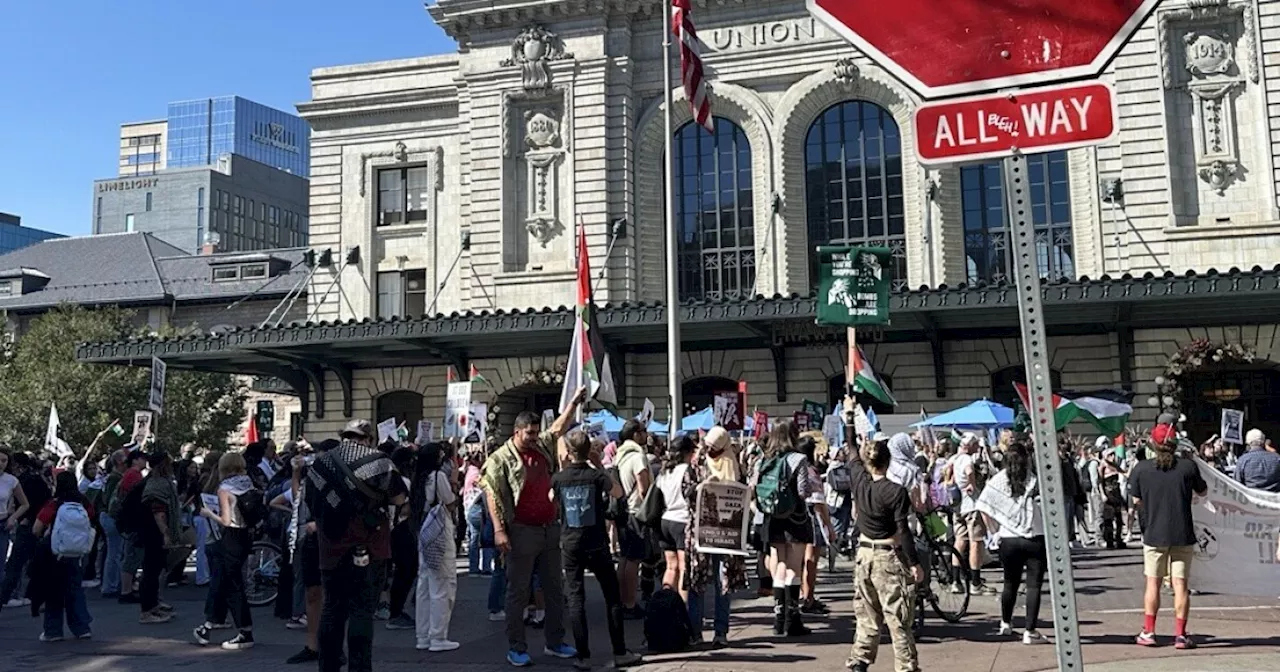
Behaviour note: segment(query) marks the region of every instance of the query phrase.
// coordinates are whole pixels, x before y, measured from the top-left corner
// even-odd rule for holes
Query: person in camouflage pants
[[[872,663],[876,660],[880,641],[880,622],[887,626],[893,646],[896,672],[915,672],[919,669],[917,651],[911,630],[914,619],[916,590],[909,572],[893,546],[888,545],[878,548],[859,547],[854,575],[856,632],[849,659],[853,669],[858,660]]]

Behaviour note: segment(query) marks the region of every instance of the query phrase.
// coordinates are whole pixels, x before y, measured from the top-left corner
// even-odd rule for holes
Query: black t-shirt
[[[889,540],[901,534],[904,542],[903,551],[909,565],[919,564],[919,560],[909,523],[911,504],[908,492],[904,487],[885,478],[877,480],[872,477],[860,460],[855,458],[849,464],[852,480],[852,495],[857,514],[857,526],[859,534],[873,540]]]
[[[18,478],[19,482],[28,501],[30,507],[19,522],[33,524],[38,514],[48,501],[52,499],[52,492],[44,478],[34,472],[27,472]]]
[[[1129,495],[1140,500],[1143,523],[1143,542],[1145,546],[1160,547],[1170,547],[1194,545],[1197,541],[1192,511],[1193,494],[1204,494],[1207,490],[1207,485],[1194,461],[1186,458],[1178,458],[1172,468],[1167,471],[1158,470],[1154,460],[1145,460],[1138,463],[1129,475]]]
[[[560,511],[562,523],[562,549],[567,552],[600,550],[608,547],[605,513],[613,481],[606,473],[586,464],[570,464],[552,477],[551,482]]]

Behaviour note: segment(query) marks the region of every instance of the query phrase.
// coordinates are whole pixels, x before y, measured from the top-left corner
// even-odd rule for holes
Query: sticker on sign
[[[1100,144],[1112,138],[1118,130],[1118,118],[1113,89],[1104,82],[1089,82],[959,99],[923,105],[915,110],[913,116],[918,158],[922,164],[931,165],[1008,157],[1016,153],[1038,153]]]

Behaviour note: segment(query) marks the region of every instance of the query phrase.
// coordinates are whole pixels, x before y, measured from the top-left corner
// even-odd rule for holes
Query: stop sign
[[[828,27],[838,33],[924,98],[936,98],[1097,76],[1160,1],[1155,0],[806,0],[810,12]]]

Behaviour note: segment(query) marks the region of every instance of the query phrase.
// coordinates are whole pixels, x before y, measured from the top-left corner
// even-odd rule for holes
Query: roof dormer
[[[50,280],[49,276],[38,270],[30,268],[19,267],[0,271],[0,300],[28,294],[39,291],[45,287]]]

